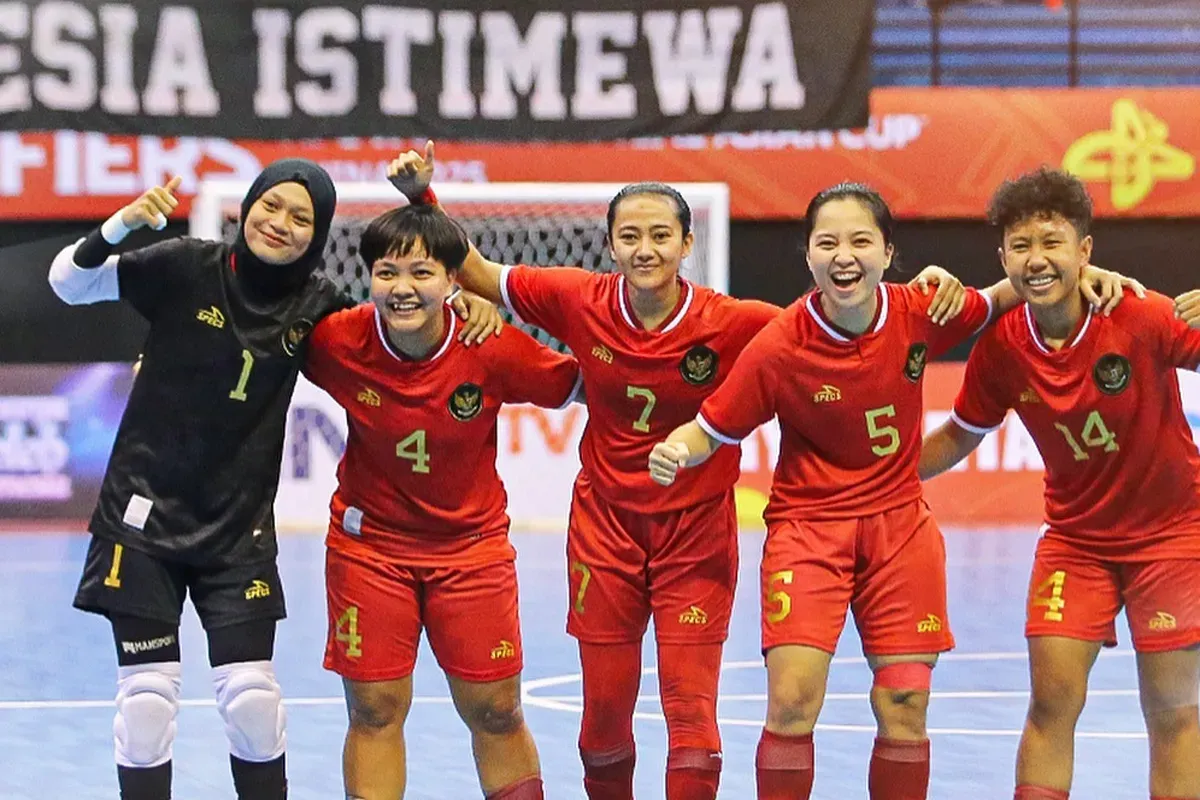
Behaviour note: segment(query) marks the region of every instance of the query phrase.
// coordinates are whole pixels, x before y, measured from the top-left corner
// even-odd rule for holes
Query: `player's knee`
[[[483,698],[472,704],[466,711],[465,720],[472,732],[496,736],[510,735],[520,730],[524,724],[523,715],[518,696],[505,694]]]
[[[379,732],[404,724],[410,705],[410,699],[392,692],[352,690],[348,693],[350,726],[362,732]]]
[[[272,665],[267,661],[229,663],[212,669],[217,707],[224,721],[231,753],[241,760],[260,763],[274,760],[284,753],[286,744],[285,719],[280,687],[275,677]]]
[[[1156,742],[1173,741],[1181,737],[1200,733],[1200,725],[1197,706],[1193,703],[1189,706],[1181,706],[1173,708],[1161,707],[1156,709],[1144,708],[1143,713],[1150,738]]]
[[[179,705],[180,681],[180,665],[175,661],[120,668],[114,723],[114,738],[116,762],[125,767],[145,768],[157,766],[170,760],[177,726],[176,721]]]
[[[1064,675],[1041,675],[1034,680],[1028,715],[1030,722],[1036,726],[1042,727],[1066,724],[1074,725],[1082,712],[1086,699],[1086,677],[1083,681]]]
[[[903,662],[880,666],[875,670],[871,698],[871,703],[882,733],[885,737],[903,739],[924,738],[933,665],[921,662]]]
[[[823,688],[818,684],[802,680],[790,680],[779,682],[771,687],[768,696],[767,721],[771,729],[799,733],[807,733],[814,727],[823,699]]]
[[[720,748],[716,720],[715,699],[690,693],[683,686],[664,678],[661,687],[661,701],[671,741],[683,746]]]

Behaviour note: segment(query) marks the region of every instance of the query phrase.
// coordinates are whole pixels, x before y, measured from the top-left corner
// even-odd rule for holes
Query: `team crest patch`
[[[483,407],[483,397],[481,387],[469,382],[458,386],[452,394],[448,403],[448,408],[452,416],[456,419],[463,422],[471,420],[479,414]]]
[[[908,352],[904,369],[904,374],[910,381],[915,383],[921,378],[927,362],[928,346],[924,343],[918,343],[911,346]]]
[[[688,350],[680,363],[679,368],[685,381],[692,385],[703,385],[711,382],[716,376],[718,369],[718,356],[712,349],[702,345],[698,345]]]
[[[312,331],[314,327],[314,323],[307,319],[300,319],[293,322],[284,333],[282,337],[282,345],[285,352],[288,356],[295,356],[301,343]]]
[[[1104,393],[1110,395],[1117,395],[1126,389],[1132,377],[1131,365],[1127,358],[1118,354],[1110,354],[1103,355],[1096,363],[1093,372],[1093,377],[1098,388]]]

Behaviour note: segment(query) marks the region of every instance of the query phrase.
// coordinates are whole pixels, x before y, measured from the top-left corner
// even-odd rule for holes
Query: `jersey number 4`
[[[412,461],[412,469],[414,473],[426,474],[430,472],[429,462],[430,457],[426,448],[426,432],[423,428],[414,432],[399,442],[396,447],[396,453],[397,457]]]

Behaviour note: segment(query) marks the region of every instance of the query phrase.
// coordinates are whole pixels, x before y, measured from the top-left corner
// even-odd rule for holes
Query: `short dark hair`
[[[878,191],[862,183],[850,182],[843,182],[823,190],[813,197],[808,206],[805,215],[805,224],[804,241],[808,241],[812,234],[817,216],[822,207],[830,202],[848,199],[856,200],[870,212],[882,234],[885,246],[892,244],[895,227],[895,221],[889,206]]]
[[[372,220],[361,235],[359,253],[368,270],[372,269],[376,261],[390,256],[405,257],[420,247],[429,258],[439,261],[449,270],[459,270],[470,251],[470,241],[464,230],[456,221],[434,206],[428,205],[409,205],[387,211]]]
[[[999,229],[1001,237],[1012,227],[1032,218],[1047,218],[1057,214],[1069,221],[1081,239],[1089,235],[1093,216],[1093,204],[1085,186],[1078,178],[1066,172],[1043,165],[1037,169],[1001,184],[992,196],[988,210],[988,221]]]
[[[682,229],[682,234],[685,238],[692,231],[692,213],[689,205],[680,192],[668,184],[660,182],[642,182],[626,185],[611,199],[607,213],[607,229],[609,237],[611,238],[617,210],[622,201],[628,198],[641,195],[660,195],[670,200],[675,204],[677,217]]]

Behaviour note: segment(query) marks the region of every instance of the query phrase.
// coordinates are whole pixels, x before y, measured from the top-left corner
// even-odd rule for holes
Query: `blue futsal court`
[[[7,800],[85,800],[116,797],[111,735],[115,659],[108,626],[101,618],[75,611],[69,606],[86,548],[86,536],[44,533],[0,535],[0,798]],[[1030,531],[947,531],[951,619],[959,646],[936,670],[930,722],[934,757],[931,799],[1011,798],[1014,757],[1028,697],[1021,608],[1036,537]],[[281,561],[290,614],[279,630],[276,665],[288,702],[290,796],[295,800],[341,798],[340,755],[346,720],[339,680],[320,667],[325,633],[322,535],[283,535]],[[580,690],[575,644],[565,633],[566,575],[562,536],[516,534],[525,650],[525,712],[540,750],[548,799],[584,798],[576,744]],[[1147,745],[1137,701],[1134,662],[1123,623],[1121,648],[1103,654],[1095,669],[1077,746],[1075,798],[1134,800],[1147,797]],[[743,535],[741,577],[730,641],[726,647],[720,710],[725,759],[720,798],[754,798],[754,752],[765,711],[765,674],[759,653],[757,571],[762,534]],[[817,776],[813,797],[822,800],[866,799],[866,773],[874,727],[866,696],[871,679],[849,624],[832,671],[828,697],[817,733]],[[452,800],[479,798],[466,731],[451,706],[445,683],[429,650],[423,649],[416,672],[416,698],[408,723],[409,799]],[[223,727],[214,707],[202,632],[190,607],[182,630],[184,703],[175,750],[175,797],[179,800],[233,799]],[[637,724],[639,798],[662,798],[666,737],[657,696],[650,645]]]

